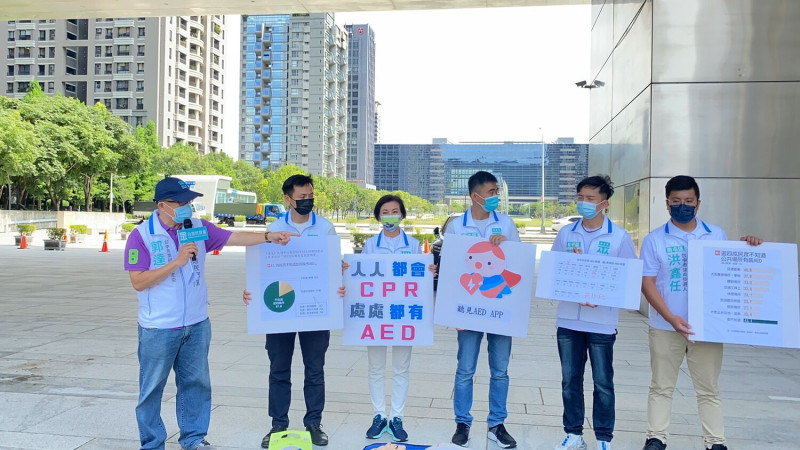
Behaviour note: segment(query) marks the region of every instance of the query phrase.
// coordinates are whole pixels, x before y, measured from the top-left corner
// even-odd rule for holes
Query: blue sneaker
[[[387,429],[387,419],[383,418],[380,414],[374,415],[372,426],[366,431],[366,438],[371,439],[376,439],[380,437]]]
[[[389,430],[393,437],[395,441],[404,442],[408,440],[408,434],[403,428],[402,419],[398,417],[394,417],[391,421],[388,426]]]

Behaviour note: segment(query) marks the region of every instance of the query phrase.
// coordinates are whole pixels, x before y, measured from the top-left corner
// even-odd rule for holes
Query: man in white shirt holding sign
[[[295,344],[295,336],[298,335],[305,369],[305,379],[303,389],[307,412],[303,419],[306,430],[310,432],[313,445],[324,446],[328,444],[328,437],[321,427],[321,419],[325,401],[324,365],[330,337],[330,330],[309,331],[267,334],[265,346],[270,362],[268,411],[272,421],[272,428],[264,437],[261,444],[263,448],[268,448],[272,434],[286,431],[289,425],[288,415],[291,399],[291,365]],[[309,176],[299,174],[288,177],[282,187],[285,202],[291,207],[290,211],[269,225],[268,232],[283,232],[296,233],[303,237],[325,237],[336,234],[335,229],[331,222],[313,213],[314,195],[313,179]]]
[[[586,450],[587,446],[583,438],[583,427],[585,415],[584,392],[584,374],[587,356],[591,363],[594,386],[593,405],[593,424],[598,450],[610,450],[615,421],[615,398],[613,378],[613,347],[616,339],[619,309],[585,303],[561,301],[558,307],[557,316],[557,341],[562,373],[563,426],[566,436],[556,450]],[[610,178],[600,175],[584,178],[577,186],[577,209],[582,219],[569,226],[561,228],[550,250],[636,259],[637,255],[632,239],[625,229],[614,224],[603,214],[614,191]]]
[[[699,186],[692,177],[680,175],[672,178],[666,184],[666,206],[672,218],[666,224],[653,230],[643,241],[640,256],[644,264],[642,284],[642,292],[650,305],[649,343],[652,375],[648,398],[648,428],[644,450],[666,450],[673,394],[682,360],[686,358],[697,398],[699,419],[702,425],[705,448],[713,450],[726,450],[722,410],[718,382],[722,363],[723,347],[721,343],[691,341],[691,326],[688,322],[688,240],[728,240],[725,232],[719,227],[704,222],[696,217],[700,204]],[[748,234],[740,239],[755,247],[764,241]]]
[[[506,240],[519,242],[519,235],[515,223],[506,215],[495,211],[499,203],[499,189],[496,177],[490,173],[483,171],[478,171],[469,178],[468,185],[472,206],[462,216],[454,218],[446,230],[446,234],[455,234],[485,238],[496,247]],[[490,372],[489,396],[488,437],[502,448],[515,448],[517,443],[505,429],[503,422],[507,417],[506,401],[508,393],[509,380],[507,369],[510,357],[512,337],[508,336],[486,333],[488,345]],[[457,427],[451,443],[466,447],[469,440],[469,432],[473,418],[470,413],[473,395],[473,381],[483,332],[468,330],[458,330],[458,365],[455,377],[454,405]]]

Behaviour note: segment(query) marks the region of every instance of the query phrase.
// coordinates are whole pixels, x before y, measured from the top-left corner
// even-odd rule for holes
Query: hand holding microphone
[[[191,219],[188,218],[183,220],[183,228],[186,229],[191,229],[193,226]],[[196,254],[196,252],[192,252],[192,261],[195,262],[197,261]]]

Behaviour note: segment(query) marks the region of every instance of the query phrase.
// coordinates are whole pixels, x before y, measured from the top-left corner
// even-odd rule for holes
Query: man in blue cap
[[[177,178],[167,176],[156,185],[154,200],[158,206],[149,219],[135,228],[126,242],[124,266],[139,297],[138,325],[139,393],[136,415],[140,435],[141,449],[164,450],[167,433],[160,415],[162,395],[170,370],[174,369],[177,388],[176,413],[180,434],[178,440],[183,450],[214,449],[205,439],[210,421],[211,389],[208,359],[211,330],[208,314],[208,295],[205,279],[205,254],[228,245],[256,245],[268,242],[286,245],[293,234],[287,232],[235,233],[219,228],[207,221],[192,218],[192,201],[203,194],[191,190],[185,182]],[[178,239],[181,228],[192,228],[201,235],[201,240]]]

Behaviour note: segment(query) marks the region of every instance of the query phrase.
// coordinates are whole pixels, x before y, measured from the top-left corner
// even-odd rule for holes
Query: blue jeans
[[[165,450],[166,430],[160,415],[162,395],[171,369],[174,369],[177,389],[176,406],[177,421],[180,430],[179,443],[184,449],[194,449],[205,437],[209,428],[211,405],[211,387],[208,360],[208,356],[211,333],[210,321],[207,319],[196,324],[177,329],[166,329],[138,328],[138,356],[140,367],[139,385],[140,390],[136,413],[142,450]]]
[[[470,330],[458,331],[458,365],[455,377],[454,398],[455,423],[464,423],[471,426],[473,418],[470,412],[473,396],[473,380],[476,369],[481,342],[484,333]],[[488,356],[490,371],[489,396],[489,413],[486,421],[490,427],[503,423],[508,416],[506,406],[509,382],[507,370],[511,351],[512,337],[486,333],[488,345]]]
[[[330,331],[323,330],[319,331],[296,332],[267,334],[265,347],[270,361],[268,402],[268,412],[272,420],[272,426],[289,427],[289,419],[288,414],[291,401],[291,365],[295,344],[295,335],[299,335],[300,344],[304,366],[304,395],[306,407],[306,413],[303,419],[304,426],[320,424],[325,401],[325,392],[324,371],[325,355],[329,345]]]
[[[609,442],[612,440],[615,421],[615,397],[613,379],[613,346],[617,335],[611,335],[577,331],[559,327],[557,331],[557,340],[562,372],[562,398],[564,407],[563,418],[564,432],[573,434],[582,435],[585,415],[584,393],[583,389],[585,365],[587,360],[587,353],[591,363],[594,386],[593,399],[593,425],[596,439]]]

